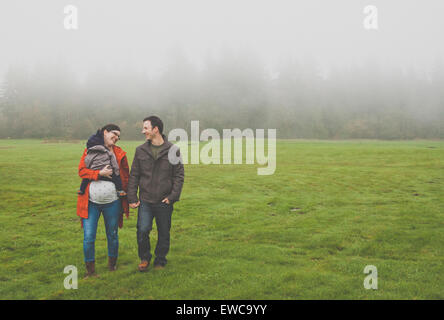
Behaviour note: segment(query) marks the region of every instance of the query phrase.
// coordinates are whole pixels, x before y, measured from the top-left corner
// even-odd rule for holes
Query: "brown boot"
[[[95,276],[95,261],[91,261],[93,262],[85,262],[86,269],[87,273],[86,272],[85,278],[92,276]]]
[[[115,271],[116,269],[117,257],[109,257],[108,261],[108,265],[109,271]]]

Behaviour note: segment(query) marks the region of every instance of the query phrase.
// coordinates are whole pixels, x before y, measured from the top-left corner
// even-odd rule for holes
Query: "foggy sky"
[[[3,0],[0,4],[0,80],[9,65],[32,66],[36,64],[49,64],[60,61],[68,65],[80,75],[85,74],[101,67],[144,70],[155,73],[167,68],[169,55],[180,47],[197,66],[209,56],[218,56],[229,50],[250,52],[260,57],[265,66],[271,66],[291,56],[303,60],[313,60],[326,70],[332,67],[366,63],[370,60],[378,61],[381,65],[420,69],[431,68],[444,55],[443,29],[444,2],[440,0],[337,0],[333,1],[307,0],[178,0],[126,1],[94,0],[41,0],[37,1]],[[365,30],[363,26],[364,15],[363,10],[366,5],[375,5],[378,9],[379,30]],[[69,30],[64,29],[64,7],[71,4],[78,8],[79,30]]]

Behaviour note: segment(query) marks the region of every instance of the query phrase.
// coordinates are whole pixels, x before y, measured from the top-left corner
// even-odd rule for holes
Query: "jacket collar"
[[[116,157],[118,163],[120,164],[120,162],[126,154],[126,152],[122,149],[119,147],[115,145],[114,144],[113,149],[114,153]]]
[[[163,137],[164,142],[159,150],[157,159],[158,158],[159,158],[165,154],[166,153],[167,153],[172,144],[172,143],[168,141],[168,140],[164,134],[162,134],[162,139]],[[147,140],[142,146],[143,150],[148,153],[152,158],[153,156],[151,149],[151,140]]]

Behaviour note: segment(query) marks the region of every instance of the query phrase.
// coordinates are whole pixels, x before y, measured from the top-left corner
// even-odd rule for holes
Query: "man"
[[[147,271],[151,260],[150,240],[149,235],[152,228],[153,219],[156,219],[158,238],[155,250],[154,269],[163,269],[167,262],[166,256],[170,246],[170,236],[171,220],[174,202],[179,201],[184,179],[184,168],[181,160],[176,164],[169,162],[170,158],[180,157],[180,152],[178,147],[168,141],[163,133],[163,122],[157,116],[151,116],[144,119],[142,132],[148,141],[137,147],[131,169],[128,186],[128,199],[130,208],[138,208],[137,232],[138,254],[141,261],[138,267],[139,271]],[[139,188],[139,198],[136,196]],[[168,156],[173,153],[173,157]]]

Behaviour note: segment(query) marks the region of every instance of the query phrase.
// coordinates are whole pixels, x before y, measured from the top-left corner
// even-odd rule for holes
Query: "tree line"
[[[277,138],[349,139],[411,139],[420,138],[431,139],[444,139],[444,66],[438,63],[428,72],[406,68],[384,67],[376,63],[331,69],[325,74],[315,62],[290,59],[282,61],[275,66],[271,73],[258,58],[250,55],[227,54],[220,58],[208,58],[199,66],[190,62],[184,55],[177,54],[163,70],[155,74],[133,68],[118,70],[98,68],[81,77],[66,64],[38,65],[31,67],[11,66],[4,76],[0,92],[0,138],[55,138],[84,139],[109,122],[120,125],[123,139],[140,139],[141,120],[148,115],[157,115],[164,120],[166,133],[173,128],[183,128],[189,132],[191,120],[200,120],[200,129],[213,128],[219,130],[237,128],[277,128]]]

